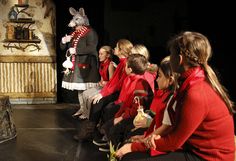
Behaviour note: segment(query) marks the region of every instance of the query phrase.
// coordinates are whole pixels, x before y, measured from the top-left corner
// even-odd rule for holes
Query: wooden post
[[[2,143],[6,141],[10,140],[16,137],[16,128],[13,120],[12,111],[13,113],[9,99],[9,96],[0,96],[0,143]]]

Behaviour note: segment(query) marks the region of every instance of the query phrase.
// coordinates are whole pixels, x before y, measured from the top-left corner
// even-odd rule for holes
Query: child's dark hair
[[[163,59],[158,67],[158,70],[161,69],[166,78],[171,78],[173,80],[173,84],[168,88],[173,92],[176,90],[177,86],[177,74],[173,72],[173,71],[170,64],[170,56],[168,56]]]
[[[145,56],[138,54],[132,54],[128,56],[127,62],[127,66],[132,69],[132,73],[141,75],[144,74],[147,68],[147,64],[148,62]]]

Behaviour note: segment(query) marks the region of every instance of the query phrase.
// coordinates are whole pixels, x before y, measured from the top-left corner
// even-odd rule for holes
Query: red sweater
[[[134,101],[134,97],[139,97],[140,101],[140,105],[144,107],[144,109],[148,107],[149,107],[150,104],[153,97],[153,93],[151,88],[149,84],[146,80],[144,80],[142,76],[137,77],[137,74],[134,78],[134,76],[128,76],[125,80],[124,85],[121,89],[127,91],[122,103],[123,103],[119,110],[115,115],[116,118],[121,116],[125,119],[133,117],[135,117],[137,113],[138,105],[139,104],[132,102]],[[129,80],[131,80],[129,84],[126,84],[127,80],[131,79]],[[128,89],[123,89],[123,88],[127,88]],[[132,91],[129,90],[132,89]]]
[[[126,65],[127,58],[119,58],[120,62],[117,67],[112,77],[108,82],[102,89],[100,92],[100,94],[104,97],[109,95],[117,91],[120,91],[121,87],[123,84],[123,82],[127,75],[124,69],[125,69],[125,65]]]
[[[185,145],[189,145],[191,151],[202,158],[208,161],[234,161],[235,146],[234,143],[234,126],[233,119],[228,110],[224,102],[219,96],[213,89],[205,79],[204,72],[199,66],[195,68],[191,69],[182,74],[181,78],[184,81],[177,93],[176,117],[176,121],[174,129],[167,135],[158,140],[155,141],[158,151],[174,151],[181,147],[185,147]],[[138,143],[132,143],[132,151],[145,151],[146,148],[144,144]]]

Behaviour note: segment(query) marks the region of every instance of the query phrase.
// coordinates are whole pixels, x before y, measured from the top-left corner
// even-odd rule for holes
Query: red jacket
[[[138,107],[138,103],[134,103],[134,97],[136,96],[140,98],[140,106],[141,104],[144,108],[144,109],[150,106],[151,101],[153,97],[153,93],[151,88],[149,84],[146,80],[143,79],[142,75],[138,76],[137,75],[135,76],[130,75],[125,79],[124,83],[124,87],[123,85],[122,90],[126,91],[125,93],[121,92],[122,95],[122,93],[125,95],[122,100],[123,100],[122,103],[123,103],[119,110],[115,115],[116,118],[121,116],[125,119],[129,118],[134,117],[136,116]]]
[[[200,67],[196,67],[185,72],[181,76],[183,83],[177,93],[176,99],[177,99],[175,122],[176,121],[174,129],[167,135],[158,140],[155,141],[158,151],[163,151],[167,152],[176,150],[182,146],[184,148],[186,144],[190,150],[197,155],[202,158],[208,161],[234,161],[235,146],[234,143],[234,126],[233,119],[228,110],[224,102],[220,97],[205,79],[204,72]],[[138,143],[132,143],[132,151],[145,151],[146,148],[144,144]]]

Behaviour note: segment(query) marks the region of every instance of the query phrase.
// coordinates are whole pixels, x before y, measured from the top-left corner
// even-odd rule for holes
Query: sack
[[[145,121],[145,120],[148,121],[146,120],[151,119],[151,116],[144,112],[143,106],[140,105],[140,101],[138,97],[136,97],[133,99],[137,102],[135,103],[138,103],[137,115],[135,117],[133,121],[133,125],[136,127],[138,122]],[[147,128],[145,127],[144,127],[142,128]]]
[[[144,120],[151,119],[151,116],[144,112],[142,108],[140,108],[136,111],[138,111],[138,113],[135,117],[133,121],[134,126],[136,127],[137,122],[139,122]]]
[[[13,120],[12,111],[11,105],[9,101],[9,97],[5,96],[1,97],[0,95],[0,143],[2,143],[6,141],[10,140],[16,137],[16,128]]]

